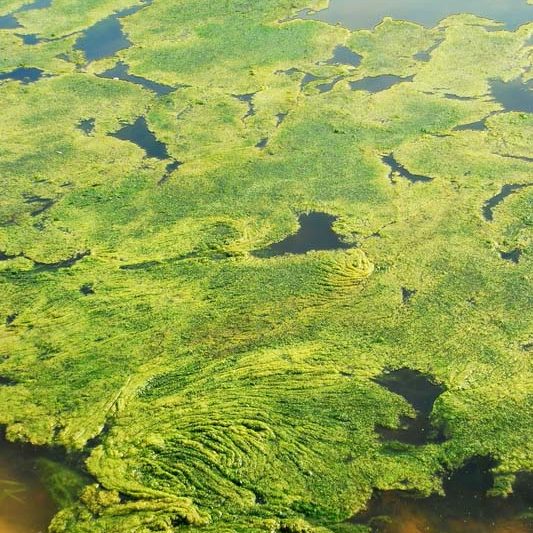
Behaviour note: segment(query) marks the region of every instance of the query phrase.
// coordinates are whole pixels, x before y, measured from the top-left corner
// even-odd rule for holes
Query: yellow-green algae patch
[[[495,207],[492,222],[483,218],[483,205],[506,185],[531,183],[531,115],[506,111],[488,93],[492,78],[517,79],[529,68],[531,24],[512,32],[487,30],[485,22],[470,16],[452,16],[433,29],[388,19],[372,31],[353,32],[312,21],[277,22],[310,3],[271,0],[252,7],[249,2],[157,1],[122,21],[133,46],[119,53],[133,74],[178,88],[160,99],[135,84],[94,76],[114,64],[110,58],[84,70],[55,56],[73,46],[72,38],[25,48],[11,30],[1,34],[3,71],[16,66],[9,58],[45,69],[52,76],[26,86],[10,80],[1,84],[0,164],[3,192],[0,208],[0,356],[0,376],[17,382],[0,388],[0,422],[7,425],[7,438],[84,450],[94,482],[55,517],[51,532],[178,532],[194,525],[209,531],[358,531],[342,522],[364,507],[374,488],[440,492],[442,473],[475,455],[493,456],[501,478],[533,467],[531,444],[531,368],[526,347],[533,341],[532,322],[523,309],[531,308],[531,187],[522,187]],[[374,427],[399,427],[401,416],[414,414],[410,405],[371,380],[386,368],[417,368],[445,387],[431,414],[446,440],[421,446],[386,447]],[[251,253],[298,230],[298,213],[318,210],[338,217],[333,227],[352,248],[260,259]],[[135,2],[92,2],[89,10],[55,0],[49,9],[24,13],[25,30],[57,35],[78,31]],[[183,163],[161,183],[168,162],[148,157],[138,145],[109,135],[141,117],[172,158]],[[389,73],[413,78],[377,94],[350,90],[349,81]],[[361,65],[354,69],[325,63],[339,43],[362,55]],[[306,72],[326,81],[342,77],[329,93],[301,85]],[[428,177],[427,183],[412,183],[386,164],[389,155],[412,174]],[[522,251],[518,264],[502,260],[499,252],[517,247]],[[453,128],[487,118],[485,131],[457,131]],[[78,124],[94,119],[94,130],[87,136]],[[402,299],[402,286],[416,291],[407,303]],[[413,57],[430,48],[429,62]]]

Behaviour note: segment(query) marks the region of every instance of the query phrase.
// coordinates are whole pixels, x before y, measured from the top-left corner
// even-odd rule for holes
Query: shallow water
[[[298,18],[318,20],[332,24],[339,23],[350,29],[367,28],[372,28],[387,16],[397,19],[408,20],[431,27],[447,16],[459,13],[470,13],[504,23],[507,28],[513,29],[533,19],[533,6],[528,5],[525,0],[369,0],[330,0],[329,7],[318,12],[302,11]]]
[[[417,412],[416,418],[401,417],[403,428],[393,429],[382,427],[375,428],[384,440],[396,441],[408,444],[421,445],[426,443],[433,439],[437,434],[430,422],[430,416],[435,400],[445,391],[444,387],[431,381],[428,377],[417,371],[406,368],[402,368],[376,377],[374,381],[393,393],[402,396]]]
[[[37,451],[29,451],[25,448],[0,441],[0,533],[44,533],[51,519],[58,509],[47,492],[39,477],[36,462],[39,456]]]
[[[302,254],[314,250],[323,250],[348,249],[352,246],[340,240],[339,236],[333,231],[332,226],[336,219],[336,216],[321,212],[312,212],[307,214],[301,214],[298,219],[300,227],[296,233],[287,237],[281,241],[273,244],[261,250],[256,251],[253,255],[260,257],[267,257],[278,256],[288,254]]]
[[[420,498],[403,491],[376,491],[366,510],[354,517],[350,522],[369,525],[372,532],[391,533],[524,533],[532,531],[533,522],[524,516],[533,503],[531,487],[531,474],[519,474],[514,485],[514,493],[506,498],[487,497],[486,492],[492,487],[493,479],[489,470],[496,465],[490,458],[476,457],[467,462],[464,466],[448,476],[443,483],[446,496],[431,496],[427,498]]]

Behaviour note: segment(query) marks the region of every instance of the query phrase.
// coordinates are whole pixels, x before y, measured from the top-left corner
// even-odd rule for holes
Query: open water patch
[[[253,255],[257,257],[268,257],[279,256],[287,254],[303,254],[315,250],[326,250],[347,249],[353,246],[342,241],[337,233],[333,230],[332,226],[338,217],[322,212],[309,212],[311,213],[300,214],[298,218],[300,227],[296,233],[287,237],[281,241],[274,243],[263,249],[253,252]]]
[[[500,251],[500,257],[504,260],[517,264],[519,263],[521,255],[522,255],[522,250],[518,248],[505,252],[506,251]]]
[[[333,50],[333,55],[330,59],[325,62],[325,64],[332,65],[347,65],[353,67],[357,67],[360,65],[362,58],[359,54],[356,53],[346,46],[339,45]]]
[[[144,151],[146,157],[162,160],[169,160],[163,175],[159,180],[157,184],[162,185],[167,181],[173,172],[181,166],[183,162],[170,158],[166,144],[158,140],[154,133],[149,130],[146,120],[144,116],[139,116],[134,123],[125,125],[119,130],[109,135],[124,141],[132,142]]]
[[[488,199],[484,204],[482,208],[482,213],[485,220],[489,222],[492,222],[494,218],[494,209],[500,204],[508,197],[517,192],[525,188],[533,185],[533,183],[527,183],[525,184],[509,184],[503,185],[499,193]]]
[[[434,179],[427,176],[413,174],[397,161],[391,153],[382,157],[382,161],[390,168],[389,178],[393,184],[395,181],[395,176],[399,175],[412,183],[426,182],[430,182]]]
[[[132,75],[129,72],[129,66],[120,60],[115,66],[97,75],[98,77],[110,79],[116,79],[139,85],[146,89],[155,93],[156,95],[161,96],[167,95],[176,90],[176,88],[166,85],[158,83],[140,76]]]
[[[124,34],[120,19],[134,14],[151,4],[153,0],[144,0],[143,4],[136,5],[117,12],[98,22],[84,31],[82,36],[75,43],[74,48],[83,52],[88,62],[115,55],[118,51],[129,48],[132,44]]]
[[[38,10],[47,8],[51,6],[52,2],[52,0],[35,0],[35,1],[31,3],[25,4],[18,9],[17,13],[25,12],[33,10]]]
[[[77,126],[84,134],[89,136],[90,135],[94,132],[95,124],[95,120],[94,118],[90,118],[88,119],[83,119],[78,122]]]
[[[533,80],[525,81],[517,78],[508,82],[500,80],[493,80],[490,84],[492,94],[495,100],[501,104],[506,111],[513,111],[533,113]]]
[[[433,495],[425,498],[406,491],[375,491],[365,510],[355,516],[349,521],[353,524],[366,525],[374,533],[526,533],[531,531],[533,526],[530,509],[533,502],[533,476],[529,473],[519,473],[513,486],[513,493],[506,497],[491,497],[486,494],[493,486],[493,477],[490,471],[497,464],[489,457],[473,457],[460,468],[448,474],[443,481],[445,496]]]
[[[402,77],[394,75],[382,75],[378,76],[372,76],[363,78],[359,80],[349,82],[350,88],[355,91],[359,90],[375,93],[390,89],[393,86],[399,83],[408,82],[412,81],[413,76],[406,77]]]
[[[154,133],[149,130],[146,120],[144,116],[139,116],[134,123],[124,125],[121,129],[114,133],[110,133],[109,135],[121,140],[131,142],[143,149],[147,157],[151,157],[163,160],[169,157],[166,145],[157,139]]]
[[[32,67],[20,67],[8,72],[0,73],[0,80],[9,80],[18,81],[25,85],[36,82],[38,80],[43,77],[44,71],[38,68]]]
[[[0,30],[5,30],[21,28],[22,26],[18,21],[15,16],[11,15],[13,14],[7,14],[9,15],[0,16]]]
[[[393,429],[380,426],[376,427],[376,431],[385,441],[395,441],[407,444],[422,445],[440,438],[438,431],[431,425],[430,416],[435,400],[446,390],[443,386],[434,382],[427,376],[418,371],[407,368],[402,368],[384,374],[374,379],[374,381],[392,393],[402,396],[415,410],[417,414],[415,418],[401,417],[402,428]]]
[[[231,95],[235,98],[241,102],[247,104],[248,108],[247,112],[243,115],[242,120],[244,120],[247,118],[256,114],[255,107],[253,100],[255,93],[250,93],[246,94],[241,94],[237,95],[237,94]]]
[[[433,27],[441,20],[453,14],[468,13],[500,22],[507,28],[513,30],[523,24],[530,22],[533,18],[533,7],[524,0],[448,0],[444,1],[434,0],[330,0],[327,8],[317,11],[306,9],[299,12],[295,18],[317,20],[331,24],[340,24],[350,29],[373,28],[387,16],[400,20],[409,20],[423,25],[427,27]]]

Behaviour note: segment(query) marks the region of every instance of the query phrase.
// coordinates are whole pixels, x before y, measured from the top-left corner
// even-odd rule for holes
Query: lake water
[[[300,13],[299,18],[318,20],[332,24],[340,24],[350,29],[367,28],[372,28],[387,16],[397,19],[410,20],[431,27],[447,16],[459,13],[470,13],[501,22],[509,29],[513,29],[533,19],[533,5],[528,5],[525,0],[330,0],[329,8],[316,12],[305,10]]]

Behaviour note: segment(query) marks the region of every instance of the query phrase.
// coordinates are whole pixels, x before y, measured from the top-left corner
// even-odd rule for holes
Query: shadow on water
[[[395,181],[395,175],[398,175],[406,179],[412,183],[423,182],[430,182],[434,179],[427,176],[413,174],[407,170],[404,166],[397,162],[393,155],[389,154],[382,157],[382,161],[388,166],[390,167],[391,171],[389,174],[389,178],[393,184]]]
[[[397,429],[386,428],[381,426],[375,428],[384,440],[401,442],[406,444],[421,445],[435,440],[439,433],[431,426],[430,416],[435,400],[446,390],[443,386],[434,383],[425,375],[415,370],[402,368],[382,375],[374,379],[374,381],[391,392],[401,396],[418,412],[415,418],[401,417],[402,427]]]
[[[0,73],[0,80],[8,80],[19,81],[24,85],[36,82],[38,80],[42,77],[44,71],[38,68],[30,67],[26,68],[20,67],[8,72]]]
[[[518,78],[508,82],[504,82],[500,80],[493,80],[491,83],[491,91],[494,98],[503,106],[506,111],[513,111],[533,113],[533,80],[525,82]]]
[[[533,182],[528,184],[507,184],[502,187],[499,193],[495,195],[486,201],[483,206],[482,211],[483,216],[485,220],[490,222],[494,220],[494,215],[493,211],[495,207],[496,207],[508,197],[524,188],[529,187],[533,185]]]
[[[170,86],[158,83],[139,76],[129,74],[129,66],[120,60],[113,68],[109,69],[102,73],[98,74],[99,78],[116,79],[136,84],[141,86],[145,89],[152,91],[159,96],[163,96],[172,92],[176,89]]]
[[[131,46],[131,43],[124,34],[121,23],[119,19],[132,15],[151,4],[153,0],[144,0],[143,3],[117,12],[98,22],[86,30],[80,38],[75,43],[74,48],[83,52],[86,58],[89,62],[113,55],[117,52]]]
[[[348,82],[352,90],[360,90],[375,93],[386,90],[399,83],[412,81],[413,77],[402,77],[394,75],[379,75],[381,76],[367,77],[356,81]]]
[[[328,8],[316,12],[306,9],[298,13],[298,18],[318,20],[332,24],[339,23],[350,29],[367,28],[372,28],[387,16],[397,19],[408,20],[431,27],[447,16],[459,13],[470,13],[504,23],[508,29],[514,29],[523,24],[530,22],[533,17],[533,7],[524,0],[416,0],[330,0]]]
[[[532,486],[533,476],[529,473],[521,473],[517,475],[512,494],[506,498],[486,496],[493,484],[493,477],[489,470],[495,466],[495,461],[485,457],[474,457],[459,469],[447,476],[443,483],[445,496],[434,495],[424,498],[401,491],[376,491],[370,501],[366,510],[358,514],[349,521],[354,524],[365,524],[375,533],[528,533],[533,525],[530,508],[533,502]]]
[[[281,241],[273,244],[261,250],[253,252],[253,255],[257,257],[270,257],[288,254],[302,254],[314,250],[324,250],[347,249],[353,246],[340,240],[339,236],[333,231],[332,226],[336,219],[336,216],[321,212],[312,212],[299,215],[299,221],[300,227],[296,233],[287,237]]]

